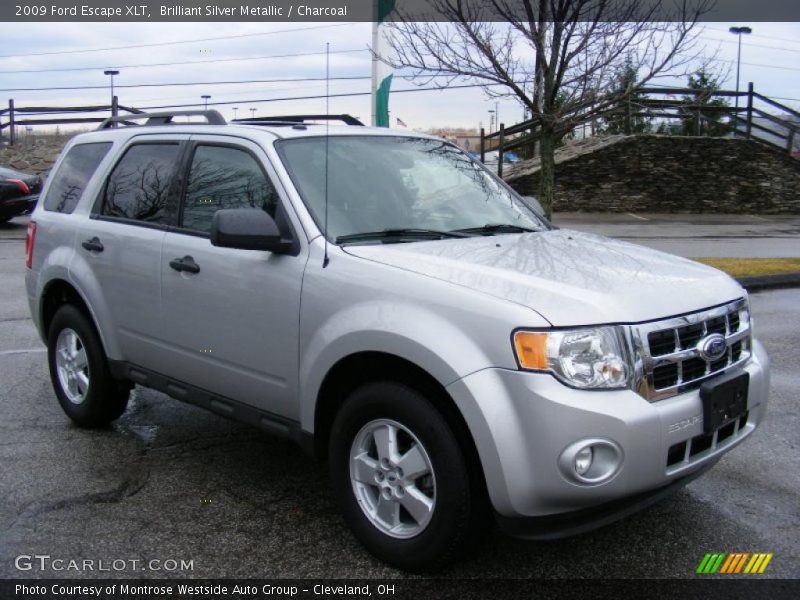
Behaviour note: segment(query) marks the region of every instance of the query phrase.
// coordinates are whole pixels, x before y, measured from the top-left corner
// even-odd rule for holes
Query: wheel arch
[[[42,290],[39,311],[39,317],[44,338],[47,339],[53,318],[60,307],[67,304],[73,305],[84,314],[93,326],[99,337],[104,351],[108,356],[108,348],[102,331],[86,299],[77,287],[67,280],[59,278],[54,278],[46,283]]]
[[[332,425],[339,410],[350,393],[364,384],[376,381],[391,381],[411,387],[425,396],[442,415],[453,430],[471,471],[475,476],[475,482],[483,495],[487,493],[484,473],[477,449],[466,420],[443,384],[422,367],[407,359],[385,352],[365,351],[352,354],[342,358],[331,367],[324,378],[318,393],[314,417],[314,453],[319,458],[326,458]]]

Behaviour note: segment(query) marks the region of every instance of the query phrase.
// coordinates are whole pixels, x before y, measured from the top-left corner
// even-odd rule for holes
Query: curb
[[[800,287],[800,272],[787,273],[771,275],[746,277],[735,278],[737,282],[749,291],[757,291],[791,287]]]

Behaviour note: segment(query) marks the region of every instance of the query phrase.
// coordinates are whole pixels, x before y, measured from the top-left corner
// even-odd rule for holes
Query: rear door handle
[[[82,247],[87,250],[94,252],[101,252],[105,249],[103,245],[100,241],[96,236],[88,240],[82,241]]]
[[[200,272],[200,267],[194,260],[192,256],[188,255],[182,258],[178,258],[171,260],[169,264],[171,268],[179,272],[186,272],[195,274]]]

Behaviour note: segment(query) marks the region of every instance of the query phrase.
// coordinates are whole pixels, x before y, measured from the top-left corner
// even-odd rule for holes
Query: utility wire
[[[253,84],[298,82],[317,81],[324,81],[325,77],[316,77],[314,78],[278,78],[258,80],[203,81],[197,82],[176,82],[154,83],[144,83],[121,85],[115,84],[115,89],[132,88],[167,87],[181,87],[202,85],[203,86]],[[0,92],[21,91],[31,92],[32,91],[53,91],[76,90],[108,89],[108,85],[94,85],[90,86],[66,86],[31,88],[1,88]],[[334,80],[349,80],[370,79],[370,76],[344,76],[331,79]]]
[[[174,66],[223,62],[232,62],[254,60],[260,60],[282,58],[290,58],[322,55],[325,53],[319,52],[307,52],[302,53],[271,55],[241,57],[237,58],[228,58],[208,59],[178,62],[160,63],[149,63],[125,65],[112,64],[89,67],[38,69],[12,70],[0,71],[0,74],[23,74],[57,72],[90,71],[98,71],[111,68],[122,69]],[[340,54],[362,52],[369,52],[368,48],[332,51],[331,54]]]
[[[260,99],[242,99],[227,101],[208,102],[208,106],[225,106],[237,104],[254,104],[289,101],[325,99],[327,97],[333,98],[366,96],[371,95],[370,91],[364,92],[350,92],[326,95],[324,94],[318,95],[296,96]],[[500,86],[504,84],[465,84],[450,86],[446,88],[436,87],[421,87],[393,90],[392,94],[434,91],[444,91],[452,89],[459,89]],[[137,109],[146,111],[151,110],[181,108],[192,108],[205,105],[201,103],[190,103],[188,104],[170,104],[150,106],[136,106]],[[800,99],[774,96],[769,96],[774,99],[800,102]],[[29,113],[33,115],[57,114],[59,113]],[[673,87],[671,86],[659,86],[651,83],[651,87]]]
[[[320,95],[298,96],[275,98],[228,101],[209,102],[207,106],[222,106],[240,103],[242,104],[249,103],[253,104],[285,101],[302,100],[325,99],[327,95]],[[445,88],[437,87],[422,87],[392,90],[391,94],[433,91],[444,91],[452,89],[459,89],[497,86],[502,84],[464,84],[460,85],[449,86]],[[190,104],[180,104],[140,107],[135,107],[141,110],[150,110],[172,108],[187,108],[205,105],[202,103],[194,103]],[[330,98],[341,97],[345,97],[366,96],[371,95],[371,91],[365,92],[354,92],[331,94]]]
[[[785,48],[774,46],[755,43],[747,41],[742,41],[742,47],[755,47],[780,51],[796,53],[800,53],[800,49],[789,48]],[[701,35],[701,40],[706,41],[717,42],[731,44],[738,44],[737,40],[732,40],[712,38],[702,37]]]
[[[324,78],[278,78],[258,80],[203,81],[189,82],[142,83],[121,85],[114,85],[118,89],[142,88],[151,87],[171,87],[233,85],[296,82],[317,81],[323,81]],[[85,85],[81,86],[59,86],[24,88],[0,88],[0,92],[25,91],[25,92],[42,91],[88,90],[97,89],[108,89],[107,85]],[[792,67],[759,63],[741,62],[742,65],[762,68],[766,68],[790,71],[800,71],[800,67]],[[407,75],[397,74],[398,77],[407,79],[443,77],[452,77],[452,75],[444,74],[413,74]],[[346,76],[331,78],[331,80],[350,80],[369,79],[369,76]],[[721,62],[735,64],[736,60],[728,60],[722,59]]]
[[[757,38],[767,38],[771,40],[788,42],[791,43],[800,44],[800,40],[796,38],[787,38],[777,37],[769,35],[769,36],[756,33],[752,33],[751,36]],[[703,28],[712,31],[723,33],[729,33],[729,31],[724,29],[720,29],[704,25]]]
[[[199,86],[256,84],[273,83],[292,83],[325,81],[325,77],[306,77],[304,78],[277,78],[258,80],[203,81],[191,82],[173,82],[129,84],[123,85],[115,84],[115,89],[145,88],[152,87],[176,87]],[[29,92],[34,91],[51,91],[108,89],[108,85],[90,85],[88,86],[68,86],[25,88],[0,88],[0,92],[23,91]],[[449,74],[405,74],[396,73],[397,78],[412,79],[422,79],[442,77],[454,77]],[[333,81],[360,80],[370,79],[370,76],[340,76],[329,78]]]
[[[315,30],[356,25],[360,23],[349,22],[343,23],[311,26],[265,32],[206,38],[201,38],[185,40],[119,46],[78,50],[65,50],[35,53],[0,55],[0,58],[10,58],[72,54],[112,51],[137,48],[158,47],[203,42],[226,40],[253,37],[265,36],[302,31]]]

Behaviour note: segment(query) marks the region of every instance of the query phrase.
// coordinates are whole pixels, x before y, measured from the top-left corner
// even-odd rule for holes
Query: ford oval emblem
[[[702,359],[709,362],[715,362],[721,359],[727,353],[727,347],[724,336],[718,333],[714,333],[703,338],[697,345],[697,351]]]

